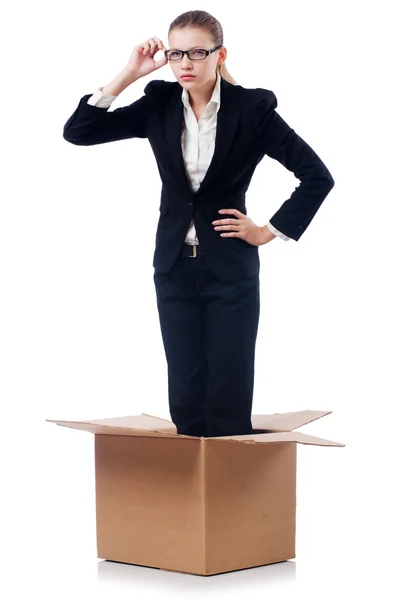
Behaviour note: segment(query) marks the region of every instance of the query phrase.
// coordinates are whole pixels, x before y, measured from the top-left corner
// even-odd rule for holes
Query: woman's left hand
[[[223,237],[238,237],[255,246],[261,246],[264,242],[264,233],[262,228],[254,223],[248,216],[236,209],[221,209],[217,212],[224,214],[226,213],[235,215],[238,219],[224,219],[212,222],[215,230],[232,230],[231,232],[219,234]]]

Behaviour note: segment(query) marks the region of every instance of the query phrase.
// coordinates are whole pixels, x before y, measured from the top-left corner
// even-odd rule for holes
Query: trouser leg
[[[208,364],[206,350],[206,323],[205,306],[200,296],[197,284],[197,259],[179,257],[171,270],[164,274],[155,273],[154,278],[161,331],[168,368],[168,393],[170,414],[179,434],[199,436],[206,436],[206,388],[208,372]]]
[[[209,270],[202,274],[201,283],[201,294],[206,304],[207,342],[207,353],[209,370],[206,394],[207,437],[227,435],[239,435],[252,433],[251,413],[253,397],[255,349],[260,311],[260,299],[259,274],[234,282],[218,280]]]

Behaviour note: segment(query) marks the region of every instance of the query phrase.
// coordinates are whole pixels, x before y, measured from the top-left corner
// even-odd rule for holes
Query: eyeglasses
[[[184,54],[186,54],[190,60],[203,60],[210,54],[223,46],[219,45],[211,50],[199,49],[194,49],[185,51],[177,50],[166,50],[164,53],[168,61],[178,61],[183,59]]]

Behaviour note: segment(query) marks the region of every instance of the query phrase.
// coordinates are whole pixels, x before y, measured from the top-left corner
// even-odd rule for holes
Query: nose
[[[190,66],[191,66],[191,61],[188,57],[187,54],[185,54],[180,62],[182,62],[181,63],[183,67]]]

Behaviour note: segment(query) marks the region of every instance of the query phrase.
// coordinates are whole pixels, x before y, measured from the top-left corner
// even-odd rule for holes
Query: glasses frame
[[[169,62],[177,62],[182,61],[185,54],[188,56],[189,60],[204,60],[206,59],[208,55],[221,48],[223,46],[222,44],[217,46],[210,50],[207,50],[203,48],[196,48],[185,51],[174,49],[172,51],[173,52],[177,51],[182,53],[182,54],[181,58],[177,59],[169,59],[167,55],[171,52],[171,49],[166,50],[164,53],[166,57]],[[191,52],[197,51],[198,50],[202,50],[206,52],[206,56],[202,58],[191,58],[189,54]]]

